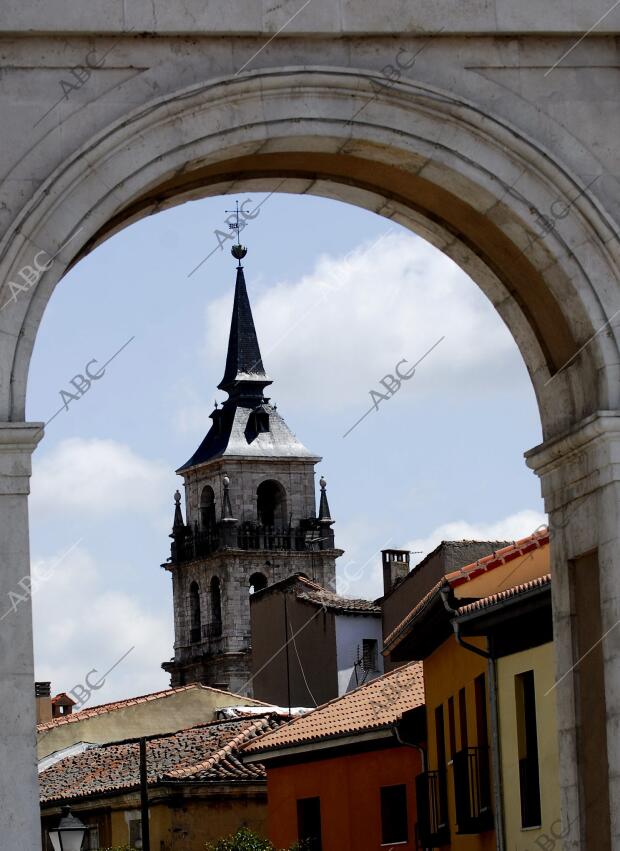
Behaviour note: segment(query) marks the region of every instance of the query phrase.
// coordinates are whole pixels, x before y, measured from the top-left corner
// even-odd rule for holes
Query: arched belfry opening
[[[262,526],[283,528],[288,525],[287,504],[287,497],[286,492],[282,484],[275,480],[266,480],[259,485],[257,489],[257,513],[258,521]]]
[[[262,590],[267,587],[268,583],[267,577],[262,573],[260,572],[256,572],[250,576],[249,583],[249,589],[250,595],[257,592]]]
[[[216,514],[215,493],[213,489],[210,485],[206,485],[202,490],[201,494],[200,507],[201,526],[204,531],[211,531],[215,528],[216,518]]]
[[[189,592],[190,596],[190,643],[198,643],[201,639],[201,614],[200,591],[197,582],[193,581],[190,586]]]
[[[222,632],[222,615],[221,582],[219,577],[215,576],[211,578],[210,587],[210,598],[211,602],[210,623],[210,637],[215,638],[221,636]]]

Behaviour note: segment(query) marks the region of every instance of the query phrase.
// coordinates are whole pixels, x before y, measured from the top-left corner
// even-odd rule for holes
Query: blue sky
[[[265,365],[273,381],[270,395],[297,436],[323,459],[316,472],[326,476],[337,541],[361,578],[342,590],[352,595],[375,597],[381,593],[379,550],[388,545],[427,551],[443,537],[512,537],[528,534],[544,519],[537,480],[524,464],[522,452],[541,441],[540,426],[532,386],[513,339],[480,290],[448,259],[409,232],[369,212],[323,198],[255,194],[239,196],[249,210],[266,200],[241,237],[249,250],[244,267]],[[223,370],[235,274],[228,243],[220,251],[214,230],[226,231],[226,212],[235,202],[230,196],[188,203],[140,221],[108,240],[69,272],[57,288],[41,325],[31,365],[27,413],[29,420],[47,420],[64,404],[60,394],[93,358],[92,373],[133,337],[91,388],[52,421],[34,457],[31,508],[32,560],[50,574],[34,596],[36,679],[51,679],[53,691],[72,689],[93,668],[103,673],[131,647],[135,648],[92,697],[93,704],[167,686],[160,663],[172,655],[172,601],[170,577],[159,565],[167,558],[177,469],[193,452],[204,435]],[[393,397],[384,401],[345,438],[343,434],[372,406],[371,390],[382,391],[380,380],[404,358],[412,365],[440,338],[440,342]],[[215,248],[215,252],[194,275],[188,273]]]

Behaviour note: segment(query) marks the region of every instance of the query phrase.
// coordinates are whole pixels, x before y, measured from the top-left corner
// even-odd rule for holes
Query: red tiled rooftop
[[[280,722],[273,716],[258,718],[243,718],[200,725],[172,734],[150,737],[146,742],[148,783],[152,786],[162,782],[193,781],[218,783],[245,780],[264,779],[263,765],[245,766],[236,755],[240,746],[266,731],[276,728]],[[41,803],[67,801],[139,788],[139,739],[97,746],[59,761],[39,774]]]
[[[446,576],[451,586],[456,587],[475,578],[480,575],[510,562],[515,559],[526,555],[549,544],[549,531],[546,526],[531,535],[514,542],[514,543],[462,567]]]
[[[262,590],[255,595],[257,599],[274,593],[283,592],[290,588],[298,599],[327,609],[345,614],[366,614],[381,615],[381,607],[374,602],[366,599],[344,597],[299,574],[292,576],[273,584]]]
[[[392,631],[386,638],[384,642],[384,652],[391,649],[400,637],[418,616],[444,588],[460,586],[476,577],[518,558],[525,556],[549,543],[549,529],[545,527],[533,534],[517,541],[442,577]]]
[[[303,716],[297,718],[273,732],[267,734],[244,748],[244,753],[255,754],[287,747],[384,728],[393,724],[407,711],[422,705],[424,701],[424,690],[422,666],[420,662],[413,662],[375,679]]]
[[[543,576],[502,591],[474,601],[463,606],[457,610],[459,615],[466,615],[485,610],[501,602],[537,589],[543,588],[551,585],[551,575],[547,574]]]

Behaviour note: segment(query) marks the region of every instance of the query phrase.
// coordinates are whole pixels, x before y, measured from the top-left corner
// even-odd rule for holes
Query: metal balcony
[[[489,747],[469,747],[456,753],[453,760],[453,772],[455,796],[456,818],[459,834],[476,834],[492,829],[494,822],[491,801],[491,793]]]
[[[436,848],[449,844],[450,838],[447,797],[447,776],[445,770],[424,772],[416,777],[416,790],[417,812],[416,838],[418,847],[423,849]]]

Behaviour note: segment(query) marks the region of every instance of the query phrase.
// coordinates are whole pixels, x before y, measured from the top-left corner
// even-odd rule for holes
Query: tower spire
[[[231,248],[232,254],[238,261],[233,308],[225,370],[224,375],[218,387],[229,394],[229,399],[247,406],[255,406],[262,401],[264,388],[272,383],[266,374],[263,365],[241,261],[247,255],[247,249],[238,243]],[[236,222],[230,224],[231,228],[236,229],[238,237],[240,227],[237,208],[236,215]]]
[[[319,516],[318,519],[323,522],[333,522],[331,517],[326,491],[327,482],[322,475],[319,483],[321,491],[320,496]]]

